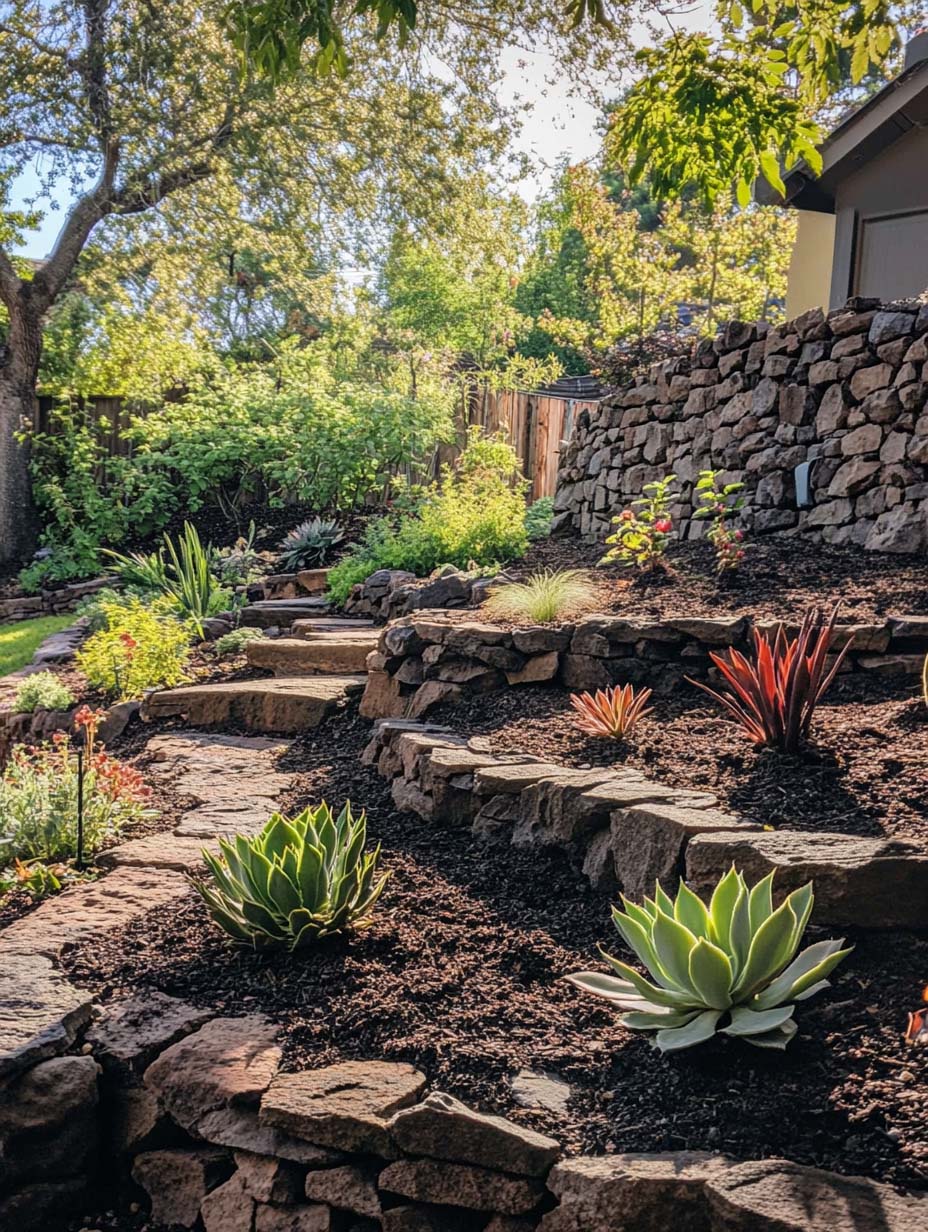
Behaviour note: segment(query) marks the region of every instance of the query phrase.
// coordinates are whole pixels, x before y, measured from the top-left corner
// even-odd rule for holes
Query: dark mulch
[[[928,613],[928,563],[924,555],[902,556],[867,552],[859,548],[814,544],[799,538],[767,538],[749,542],[746,558],[737,573],[726,585],[720,586],[715,576],[713,551],[706,542],[672,543],[665,559],[668,567],[650,576],[617,565],[596,571],[597,611],[654,617],[682,614],[704,616],[747,614],[760,618],[795,618],[807,608],[841,601],[841,620],[865,622],[895,614]],[[606,550],[568,535],[539,541],[511,568],[520,574],[542,568],[594,568]]]
[[[654,695],[651,710],[625,744],[588,737],[576,729],[568,690],[555,687],[526,687],[474,698],[431,716],[471,735],[485,735],[487,752],[527,752],[572,766],[635,765],[662,783],[716,793],[723,806],[762,824],[791,829],[894,836],[928,843],[928,714],[917,679],[856,674],[838,679],[816,712],[813,744],[795,758],[753,746],[714,701],[687,683],[670,696]]]
[[[902,935],[862,938],[829,993],[799,1010],[800,1034],[785,1056],[768,1056],[729,1040],[666,1059],[652,1052],[644,1039],[623,1031],[610,1011],[575,991],[558,977],[596,962],[597,941],[621,949],[608,921],[608,904],[555,852],[522,852],[477,841],[469,832],[441,829],[395,811],[386,784],[357,761],[370,727],[349,713],[300,741],[287,757],[297,779],[288,807],[327,797],[337,803],[348,795],[368,808],[371,839],[383,842],[383,862],[393,873],[371,930],[297,956],[261,956],[231,949],[194,901],[172,914],[158,913],[64,957],[69,976],[109,999],[152,987],[230,1013],[264,1011],[281,1024],[287,1067],[321,1066],[347,1057],[410,1060],[424,1071],[433,1086],[556,1135],[569,1151],[719,1149],[741,1157],[777,1156],[916,1186],[928,1185],[928,1126],[923,1115],[928,1049],[906,1048],[901,1033],[928,974],[928,940]],[[565,1115],[519,1109],[513,1102],[509,1081],[523,1067],[551,1072],[570,1083],[574,1094]]]

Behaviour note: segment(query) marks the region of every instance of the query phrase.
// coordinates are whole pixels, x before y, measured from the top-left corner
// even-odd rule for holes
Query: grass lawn
[[[43,617],[4,625],[0,625],[0,678],[28,664],[39,645],[46,637],[69,626],[74,620],[73,614]]]

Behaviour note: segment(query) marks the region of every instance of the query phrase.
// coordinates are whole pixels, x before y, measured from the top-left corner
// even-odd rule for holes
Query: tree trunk
[[[32,501],[29,468],[29,445],[16,439],[23,429],[30,430],[36,422],[36,385],[42,338],[41,316],[16,304],[10,313],[9,336],[5,354],[0,353],[0,564],[25,561],[35,549],[38,530],[36,512]]]

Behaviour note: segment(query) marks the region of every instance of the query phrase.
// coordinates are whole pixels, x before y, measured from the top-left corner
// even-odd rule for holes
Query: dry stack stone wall
[[[590,539],[602,538],[609,531],[611,518],[640,494],[643,484],[674,472],[679,493],[674,510],[684,538],[704,534],[705,523],[691,521],[694,482],[701,469],[719,469],[727,482],[744,481],[746,488],[745,524],[755,533],[788,531],[883,551],[916,552],[928,546],[928,307],[917,300],[891,304],[857,298],[827,316],[817,309],[779,327],[731,321],[714,340],[703,341],[695,355],[658,363],[591,411],[582,411],[562,458],[555,504],[557,528],[574,528]],[[812,462],[812,506],[797,509],[793,471],[802,462]]]

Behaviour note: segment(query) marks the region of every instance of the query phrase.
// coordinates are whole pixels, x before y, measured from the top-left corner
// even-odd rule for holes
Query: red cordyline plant
[[[579,716],[575,725],[585,733],[593,736],[621,740],[631,733],[639,720],[652,709],[646,706],[653,690],[643,688],[637,695],[631,683],[622,687],[610,688],[597,691],[594,696],[587,692],[571,695],[571,703]]]
[[[774,637],[754,629],[754,654],[750,658],[731,648],[727,658],[712,652],[710,657],[733,691],[721,692],[696,680],[689,681],[721,703],[740,724],[750,740],[757,744],[771,746],[787,753],[796,753],[808,734],[816,706],[833,681],[851,645],[851,638],[828,665],[828,658],[833,641],[838,608],[836,603],[826,620],[818,608],[808,610],[796,638],[788,638],[781,623]]]

